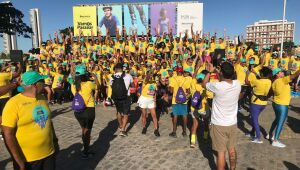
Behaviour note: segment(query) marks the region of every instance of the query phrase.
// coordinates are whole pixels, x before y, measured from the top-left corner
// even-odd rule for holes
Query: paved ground
[[[118,129],[114,108],[98,106],[96,110],[96,118],[93,129],[92,136],[92,148],[96,153],[95,158],[88,160],[80,160],[81,138],[81,131],[79,125],[69,107],[70,104],[65,104],[61,106],[56,105],[51,108],[54,116],[53,120],[58,137],[61,150],[57,157],[57,170],[78,170],[101,169],[110,169],[114,170],[125,169],[170,169],[174,170],[179,169],[199,169],[203,170],[210,169],[215,169],[214,157],[211,148],[210,142],[205,143],[201,140],[202,130],[199,131],[200,136],[199,147],[194,149],[189,148],[189,137],[185,138],[181,136],[182,129],[179,127],[177,133],[178,139],[171,138],[167,135],[171,132],[171,120],[169,115],[162,115],[160,118],[160,128],[161,138],[155,138],[153,134],[153,127],[152,122],[149,127],[147,135],[141,135],[141,128],[140,114],[133,106],[130,118],[129,131],[129,136],[124,138],[117,136]],[[238,144],[237,148],[238,156],[237,169],[258,170],[284,170],[282,169],[296,170],[300,170],[300,146],[299,142],[300,136],[300,99],[293,99],[290,110],[288,120],[284,127],[281,137],[283,142],[287,144],[287,148],[281,149],[272,147],[266,139],[263,144],[256,144],[252,143],[243,135],[249,128],[250,130],[248,113],[244,112],[239,115],[239,124]],[[0,140],[0,170],[5,169],[12,169],[12,163],[4,144]],[[269,105],[260,118],[262,128],[268,131],[274,117],[274,113]]]

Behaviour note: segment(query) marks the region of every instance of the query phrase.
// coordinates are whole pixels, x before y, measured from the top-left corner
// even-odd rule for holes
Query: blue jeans
[[[272,124],[270,129],[269,134],[272,134],[276,126],[276,128],[274,140],[278,140],[279,137],[282,130],[283,126],[288,114],[288,107],[287,105],[283,105],[277,104],[273,102],[272,105],[275,112],[275,119]]]
[[[251,130],[252,134],[255,130],[256,136],[256,138],[259,139],[261,138],[261,133],[259,123],[259,117],[260,113],[264,110],[266,106],[264,105],[251,104],[250,107],[251,120],[252,124],[252,132]]]

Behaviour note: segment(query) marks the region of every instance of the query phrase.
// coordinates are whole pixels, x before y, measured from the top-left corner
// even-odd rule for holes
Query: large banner
[[[178,35],[181,31],[182,33],[182,34],[188,30],[188,33],[190,37],[191,35],[191,26],[193,23],[193,31],[196,33],[197,30],[198,32],[202,31],[203,25],[203,3],[191,3],[189,4],[178,4],[177,9],[177,33]]]
[[[76,6],[74,7],[73,8],[73,17],[74,31],[74,35],[77,36],[79,35],[79,30],[81,30],[84,36],[91,35],[91,31],[93,31],[95,35],[97,32],[97,14],[96,10],[97,10],[96,6]]]
[[[129,5],[124,5],[124,25],[128,33],[133,31],[138,33],[140,36],[142,33],[143,32],[145,36],[148,26],[149,15],[148,14],[148,5],[141,5],[127,4]]]
[[[155,35],[155,30],[156,28],[161,36],[164,33],[162,32],[169,33],[169,28],[172,28],[173,32],[171,33],[176,34],[175,24],[176,10],[176,5],[174,4],[153,4],[150,6],[150,10],[151,16],[150,14],[151,24],[151,34],[154,35]]]
[[[118,28],[119,32],[119,34],[122,30],[122,24],[123,26],[122,19],[122,6],[120,5],[114,5],[110,6],[99,6],[98,9],[98,26],[100,29],[102,33],[102,35],[106,35],[107,31],[109,31],[111,37],[116,35],[116,31]]]

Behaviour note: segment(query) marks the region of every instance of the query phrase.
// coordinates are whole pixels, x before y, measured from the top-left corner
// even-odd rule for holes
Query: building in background
[[[10,50],[17,50],[17,40],[16,35],[13,35],[3,34],[3,42],[4,52],[5,54],[9,54],[10,52]]]
[[[282,20],[275,20],[271,21],[267,20],[261,20],[257,22],[256,22],[252,25],[248,25],[246,29],[246,42],[255,42],[260,46],[264,48],[265,47],[269,47],[275,44],[280,44],[281,42],[282,34]],[[292,42],[294,41],[295,27],[295,22],[288,22],[286,19],[284,22],[284,42]]]
[[[30,15],[30,20],[33,33],[32,34],[32,48],[38,48],[42,42],[42,36],[41,27],[41,23],[39,9],[35,9],[37,8],[33,9],[30,9],[29,13]]]

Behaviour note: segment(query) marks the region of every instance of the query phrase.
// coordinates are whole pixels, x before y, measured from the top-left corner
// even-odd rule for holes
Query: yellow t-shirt
[[[12,78],[12,73],[10,72],[0,72],[0,86],[4,86],[8,84],[9,84],[9,83]],[[11,97],[11,92],[9,92],[5,94],[1,96],[0,95],[0,99],[7,98]]]
[[[236,74],[237,76],[237,80],[239,80],[242,86],[243,85],[245,84],[246,73],[248,69],[247,67],[243,67],[239,64],[236,64],[235,67]]]
[[[278,68],[278,64],[279,60],[277,59],[272,59],[271,57],[269,64],[269,66],[273,69]]]
[[[266,53],[265,58],[265,62],[264,66],[269,66],[269,64],[271,57],[272,54],[270,53]]]
[[[280,61],[281,66],[284,70],[288,70],[289,60],[289,58],[282,58]]]
[[[55,73],[51,74],[53,75],[53,82],[52,86],[53,90],[55,88],[61,88],[62,87],[62,83],[64,76],[63,74]]]
[[[293,60],[295,61],[292,62],[292,66],[291,71],[292,69],[291,73],[293,74],[298,70],[300,69],[300,61]]]
[[[258,79],[254,78],[250,83],[251,87],[253,87],[253,93],[257,95],[267,96],[271,87],[272,82],[270,81],[272,80],[266,79]],[[267,101],[262,101],[259,99],[254,95],[253,96],[252,94],[251,103],[259,105],[267,105]]]
[[[189,90],[191,86],[191,83],[189,82],[187,82],[187,78],[182,76],[177,76],[173,78],[172,78],[170,82],[170,85],[169,86],[173,88],[173,93],[172,104],[177,104],[176,101],[176,95],[179,88],[180,87],[182,87],[186,95],[187,95],[187,90]],[[186,102],[182,104],[187,104],[187,102]]]
[[[155,94],[157,90],[157,87],[155,83],[149,83],[145,85],[144,86],[144,82],[142,88],[141,96],[148,98],[154,99]]]
[[[202,84],[198,84],[196,79],[193,79],[191,86],[191,92],[192,96],[191,96],[192,98],[194,94],[197,90],[201,95],[202,99],[202,108],[197,111],[199,112],[205,112],[206,108],[205,106],[207,102],[204,92],[205,92],[205,89],[200,85]],[[195,109],[192,105],[191,107],[191,111],[194,111]]]
[[[2,126],[4,126],[12,128],[16,128],[16,132],[15,136],[22,152],[25,156],[26,162],[30,162],[43,159],[49,156],[54,153],[53,137],[53,133],[51,125],[51,112],[48,107],[47,100],[42,95],[35,98],[24,96],[21,92],[8,101],[4,108],[2,118]]]
[[[81,82],[81,91],[80,89],[79,93],[82,97],[85,103],[86,107],[95,107],[94,99],[94,95],[93,92],[96,88],[96,87],[95,83],[91,82],[92,81],[88,81],[86,82]],[[74,83],[71,87],[71,90],[73,94],[74,96],[76,92],[76,89]]]
[[[275,80],[272,85],[272,89],[274,94],[274,98],[273,100],[276,104],[285,105],[289,105],[291,97],[290,85],[289,84],[291,81],[290,76],[285,76],[287,77],[280,78]]]

